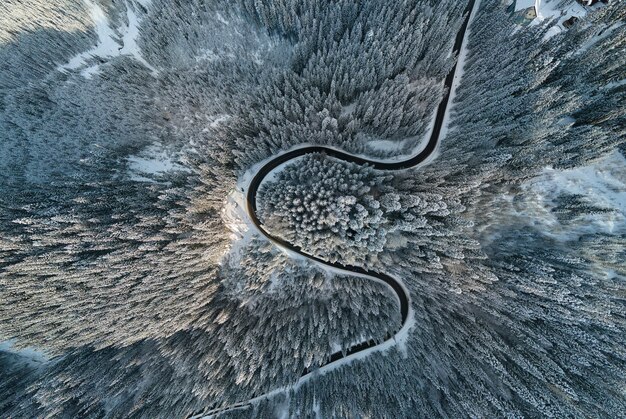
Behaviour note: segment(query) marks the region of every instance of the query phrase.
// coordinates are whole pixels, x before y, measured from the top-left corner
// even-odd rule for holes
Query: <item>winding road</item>
[[[313,153],[323,153],[336,159],[361,165],[367,164],[378,170],[402,170],[415,167],[432,155],[439,143],[449,105],[458,64],[458,59],[444,80],[446,91],[437,109],[431,134],[427,143],[423,150],[406,160],[389,162],[373,160],[353,155],[326,146],[304,146],[278,155],[261,167],[249,183],[246,196],[246,211],[251,221],[264,236],[278,246],[303,256],[310,260],[337,270],[385,283],[393,290],[399,300],[402,326],[401,330],[408,327],[410,308],[410,297],[402,282],[385,273],[367,270],[361,267],[329,262],[306,252],[302,249],[267,231],[257,215],[257,191],[267,175],[279,166],[291,160]],[[302,383],[303,379],[320,370],[363,351],[379,347],[383,349],[390,346],[396,338],[398,331],[393,334],[389,333],[381,344],[371,340],[356,344],[344,352],[337,352],[331,355],[327,363],[311,371],[305,369],[298,383]],[[469,24],[478,0],[470,0],[465,11],[465,18],[456,36],[452,54],[460,54]],[[210,416],[230,410],[244,408],[261,399],[284,390],[278,389],[269,393],[257,396],[252,399],[195,414],[193,418]]]

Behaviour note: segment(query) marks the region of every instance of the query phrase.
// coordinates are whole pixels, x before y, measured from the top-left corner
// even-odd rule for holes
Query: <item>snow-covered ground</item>
[[[138,61],[151,70],[154,75],[157,71],[150,64],[145,61],[137,44],[137,40],[139,36],[139,26],[141,22],[136,13],[127,5],[127,15],[128,25],[123,32],[122,43],[123,47],[119,51],[119,55],[127,55],[131,56]],[[150,2],[149,0],[144,0],[142,4],[147,7]]]
[[[247,241],[251,238],[246,234],[252,230],[254,226],[247,215],[245,209],[246,201],[244,196],[240,189],[234,189],[227,197],[221,215],[226,227],[232,232],[231,240],[234,242],[243,240]]]
[[[409,139],[404,139],[400,141],[384,140],[380,139],[378,140],[374,140],[370,141],[365,145],[369,148],[376,151],[380,151],[391,152],[403,149]],[[418,149],[423,148],[422,144],[418,145]]]
[[[571,0],[570,4],[566,6],[559,6],[560,0],[535,0],[535,6],[537,14],[537,18],[530,24],[534,25],[539,24],[545,21],[558,20],[558,24],[551,28],[546,34],[544,39],[548,39],[557,34],[565,30],[563,22],[573,16],[580,18],[584,17],[588,12],[602,6],[601,2],[591,6],[584,6],[580,4],[575,0]]]
[[[583,234],[593,233],[622,234],[626,233],[626,158],[617,150],[591,165],[567,170],[558,170],[548,167],[537,177],[523,184],[521,193],[512,192],[500,197],[500,201],[496,203],[495,209],[489,216],[489,225],[514,226],[531,226],[544,235],[558,241],[566,241],[575,240]],[[558,205],[558,198],[562,195],[581,195],[587,204],[612,211],[584,214],[566,222],[561,222],[554,210]],[[497,239],[497,235],[488,233],[483,240],[489,241]]]
[[[468,53],[467,46],[467,42],[471,32],[471,24],[477,12],[480,8],[481,0],[476,0],[476,2],[470,16],[467,30],[461,46],[453,80],[448,101],[448,106],[444,117],[440,135],[440,142],[446,137],[449,130],[450,116],[452,111],[453,111],[457,88],[464,74],[465,61]],[[438,154],[438,150],[436,150],[428,161],[436,158]]]
[[[153,144],[145,149],[138,155],[134,155],[127,157],[128,169],[131,180],[142,182],[156,182],[155,178],[168,172],[177,171],[187,171],[189,170],[177,162],[179,156],[175,153],[170,153],[159,144]]]
[[[90,78],[99,71],[99,64],[97,64],[86,67],[88,60],[95,57],[103,59],[107,59],[118,56],[126,55],[132,57],[151,70],[154,75],[157,71],[150,64],[145,61],[137,44],[139,32],[140,19],[132,8],[126,2],[128,26],[117,28],[117,31],[122,34],[121,39],[116,33],[116,31],[111,28],[109,20],[104,11],[97,3],[92,0],[83,0],[88,8],[91,18],[95,25],[94,29],[98,38],[97,44],[91,49],[75,56],[67,63],[58,67],[59,71],[73,70],[82,68],[81,75],[86,78]],[[139,3],[145,7],[149,6],[151,0],[141,0]]]
[[[605,28],[601,33],[588,40],[580,45],[580,47],[577,52],[579,54],[587,51],[599,42],[604,39],[608,37],[617,29],[624,26],[625,22],[620,22]]]
[[[15,349],[15,343],[12,339],[7,341],[0,341],[0,352],[5,352],[15,354],[21,357],[24,361],[29,363],[32,365],[37,366],[48,361],[49,357],[43,352],[31,347],[29,347],[22,349]]]
[[[583,233],[601,232],[610,234],[626,232],[626,159],[619,151],[615,151],[603,159],[592,165],[561,171],[548,168],[537,178],[525,185],[525,190],[531,198],[529,202],[528,213],[533,219],[534,224],[544,227],[540,229],[547,235],[562,240],[572,239]],[[555,200],[560,194],[582,195],[592,204],[597,207],[611,209],[615,211],[584,215],[573,225],[564,226],[559,223],[555,215],[551,210],[555,207]]]
[[[232,116],[227,114],[221,114],[217,116],[216,116],[209,125],[211,126],[209,127],[215,128],[221,124],[221,123],[226,121],[233,117]]]

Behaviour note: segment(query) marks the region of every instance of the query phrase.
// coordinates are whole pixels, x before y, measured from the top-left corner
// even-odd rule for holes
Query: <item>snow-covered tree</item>
[[[397,303],[386,287],[363,278],[331,276],[305,261],[291,260],[252,231],[236,241],[222,219],[224,203],[242,174],[263,160],[301,143],[322,144],[383,159],[410,153],[420,142],[445,91],[443,81],[457,58],[451,51],[467,3],[454,0],[385,1],[165,0],[7,0],[0,3],[0,339],[12,342],[0,347],[0,417],[183,417],[294,384],[303,371],[324,364],[331,353],[371,339],[377,342],[400,327]],[[482,0],[470,26],[463,72],[450,112],[450,125],[431,163],[406,172],[381,172],[316,155],[291,162],[272,179],[266,179],[258,200],[260,217],[270,230],[318,256],[391,274],[402,280],[411,295],[415,324],[402,344],[317,376],[296,388],[223,416],[272,418],[279,411],[294,417],[619,417],[626,409],[623,386],[626,381],[624,210],[617,200],[598,200],[599,188],[620,198],[623,188],[623,157],[626,137],[626,11],[623,0],[592,8],[575,26],[558,32],[553,21],[520,27],[501,0]],[[582,169],[614,174],[610,182],[542,194],[533,185],[544,182],[546,173]],[[152,158],[138,175],[132,165],[156,148],[166,155],[165,161]],[[49,360],[34,364],[25,346],[45,351]],[[554,0],[549,6],[574,3]]]

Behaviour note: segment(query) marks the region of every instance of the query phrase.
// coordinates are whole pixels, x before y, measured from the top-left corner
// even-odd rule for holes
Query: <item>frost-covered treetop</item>
[[[247,418],[296,417],[350,418],[477,417],[623,417],[626,410],[626,306],[626,210],[624,206],[626,134],[626,9],[624,0],[586,7],[575,0],[543,0],[534,23],[526,27],[503,0],[481,0],[459,54],[451,53],[468,2],[456,0],[183,0],[0,0],[0,417],[173,418],[250,399],[284,385],[289,390],[223,416]],[[432,161],[403,173],[380,172],[316,155],[293,161],[264,182],[256,200],[264,227],[318,257],[393,275],[405,283],[416,325],[407,332],[405,345],[359,359],[297,385],[304,369],[322,366],[332,354],[368,340],[378,342],[399,327],[398,302],[385,286],[362,277],[339,276],[320,269],[307,258],[293,258],[247,226],[244,210],[235,232],[227,230],[225,203],[238,196],[243,174],[265,160],[306,142],[382,160],[412,154],[424,137],[446,89],[443,81],[458,59],[461,64],[447,125]],[[567,29],[562,24],[573,12],[580,19]]]
[[[388,241],[403,235],[429,234],[428,217],[444,217],[450,213],[441,196],[434,193],[411,193],[399,190],[401,182],[392,175],[376,171],[370,167],[339,161],[321,154],[305,156],[287,165],[275,175],[273,179],[262,184],[258,194],[259,216],[272,232],[289,240],[298,246],[329,261],[350,264],[375,261],[379,253],[383,251]]]

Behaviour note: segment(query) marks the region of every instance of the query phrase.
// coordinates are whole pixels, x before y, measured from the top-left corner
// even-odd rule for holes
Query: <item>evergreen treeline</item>
[[[450,256],[463,256],[456,248],[438,242],[437,237],[445,237],[460,223],[451,214],[460,214],[464,209],[459,201],[445,199],[450,194],[436,187],[421,191],[411,180],[411,175],[394,176],[350,163],[335,161],[322,155],[313,155],[304,157],[289,165],[270,181],[264,182],[259,191],[259,213],[263,222],[271,231],[313,254],[331,262],[375,268],[380,258],[398,257],[394,264],[405,263],[403,251],[408,247],[427,254],[431,262],[439,252]],[[471,246],[471,240],[465,240],[466,244]],[[454,240],[447,236],[445,241]]]
[[[132,56],[88,57],[85,65],[99,68],[89,79],[79,69],[56,70],[98,42],[88,2],[2,1],[0,17],[0,338],[47,350],[52,360],[36,368],[17,353],[0,352],[0,417],[181,417],[202,409],[237,402],[295,382],[305,368],[321,365],[331,353],[367,339],[381,340],[400,325],[396,301],[384,286],[361,278],[331,277],[302,261],[292,260],[249,232],[244,241],[233,241],[221,215],[225,200],[242,172],[275,153],[301,143],[325,144],[382,158],[408,152],[418,144],[443,93],[442,80],[455,61],[449,53],[467,3],[454,1],[221,1],[96,1],[115,33],[127,28],[130,9],[139,20],[138,46],[154,72]],[[302,387],[223,417],[275,417],[285,409],[292,417],[430,417],[501,416],[616,417],[626,410],[622,389],[626,376],[624,292],[626,233],[619,227],[611,234],[585,230],[561,239],[507,213],[501,196],[526,193],[523,185],[548,165],[559,169],[591,164],[625,144],[626,9],[622,0],[596,10],[568,30],[544,40],[549,24],[519,28],[499,0],[482,0],[468,39],[468,55],[451,116],[451,126],[433,163],[404,173],[382,173],[316,156],[299,159],[263,186],[259,215],[287,238],[328,259],[350,260],[401,277],[410,291],[416,324],[404,346],[367,357],[305,382]],[[158,142],[186,169],[132,180],[127,159]],[[569,225],[585,214],[619,210],[594,204],[588,197],[565,195],[556,198],[554,212],[559,225]],[[295,198],[316,202],[329,221],[322,230],[312,229],[316,209],[308,205],[299,221]],[[382,139],[398,145],[396,150],[375,150],[370,143]]]

